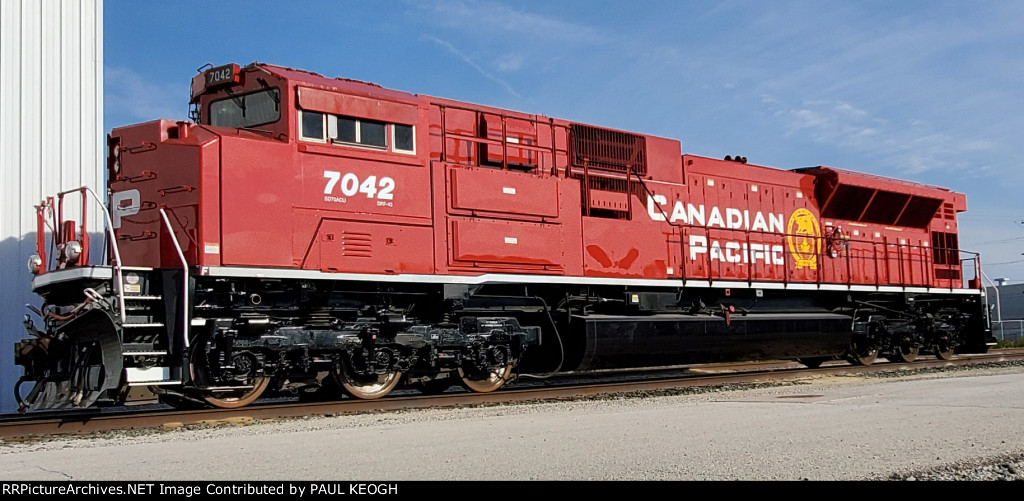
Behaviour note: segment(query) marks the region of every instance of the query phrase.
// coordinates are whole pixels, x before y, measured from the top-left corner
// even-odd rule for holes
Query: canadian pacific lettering
[[[784,214],[730,208],[722,209],[716,206],[707,207],[702,204],[685,204],[681,201],[676,201],[670,213],[664,209],[669,203],[664,195],[648,196],[647,204],[648,216],[655,221],[678,222],[699,227],[756,232],[785,235]],[[785,265],[784,248],[782,244],[711,239],[704,235],[690,234],[688,238],[689,260],[707,259],[732,263],[762,263],[770,265]]]

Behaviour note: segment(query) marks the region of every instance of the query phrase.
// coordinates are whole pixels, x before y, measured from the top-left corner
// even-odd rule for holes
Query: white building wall
[[[16,408],[12,388],[23,371],[13,363],[13,344],[25,336],[22,321],[28,303],[39,307],[40,299],[31,293],[31,275],[26,267],[27,257],[35,252],[36,219],[33,206],[46,197],[71,188],[88,186],[104,197],[103,171],[105,136],[102,121],[103,61],[102,0],[0,0],[0,412],[10,412]],[[89,210],[93,233],[101,230],[96,205]]]

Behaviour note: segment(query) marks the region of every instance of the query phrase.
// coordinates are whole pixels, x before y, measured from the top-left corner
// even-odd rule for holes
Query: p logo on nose
[[[116,229],[121,227],[122,219],[137,214],[141,206],[141,199],[140,192],[135,189],[111,193],[111,200],[113,227]]]

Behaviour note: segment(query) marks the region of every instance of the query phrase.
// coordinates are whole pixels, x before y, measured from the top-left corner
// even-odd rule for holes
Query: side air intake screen
[[[631,167],[638,175],[645,175],[647,171],[645,137],[638,135],[578,124],[573,124],[571,128],[573,153],[572,162],[574,166],[581,167],[585,165],[589,168],[625,173],[629,173]]]

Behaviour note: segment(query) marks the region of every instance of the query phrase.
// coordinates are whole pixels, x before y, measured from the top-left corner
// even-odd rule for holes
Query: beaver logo
[[[793,212],[789,219],[787,226],[787,238],[790,251],[795,259],[797,269],[806,267],[813,270],[817,268],[817,256],[821,251],[820,228],[818,222],[813,213],[806,209],[801,208]]]

